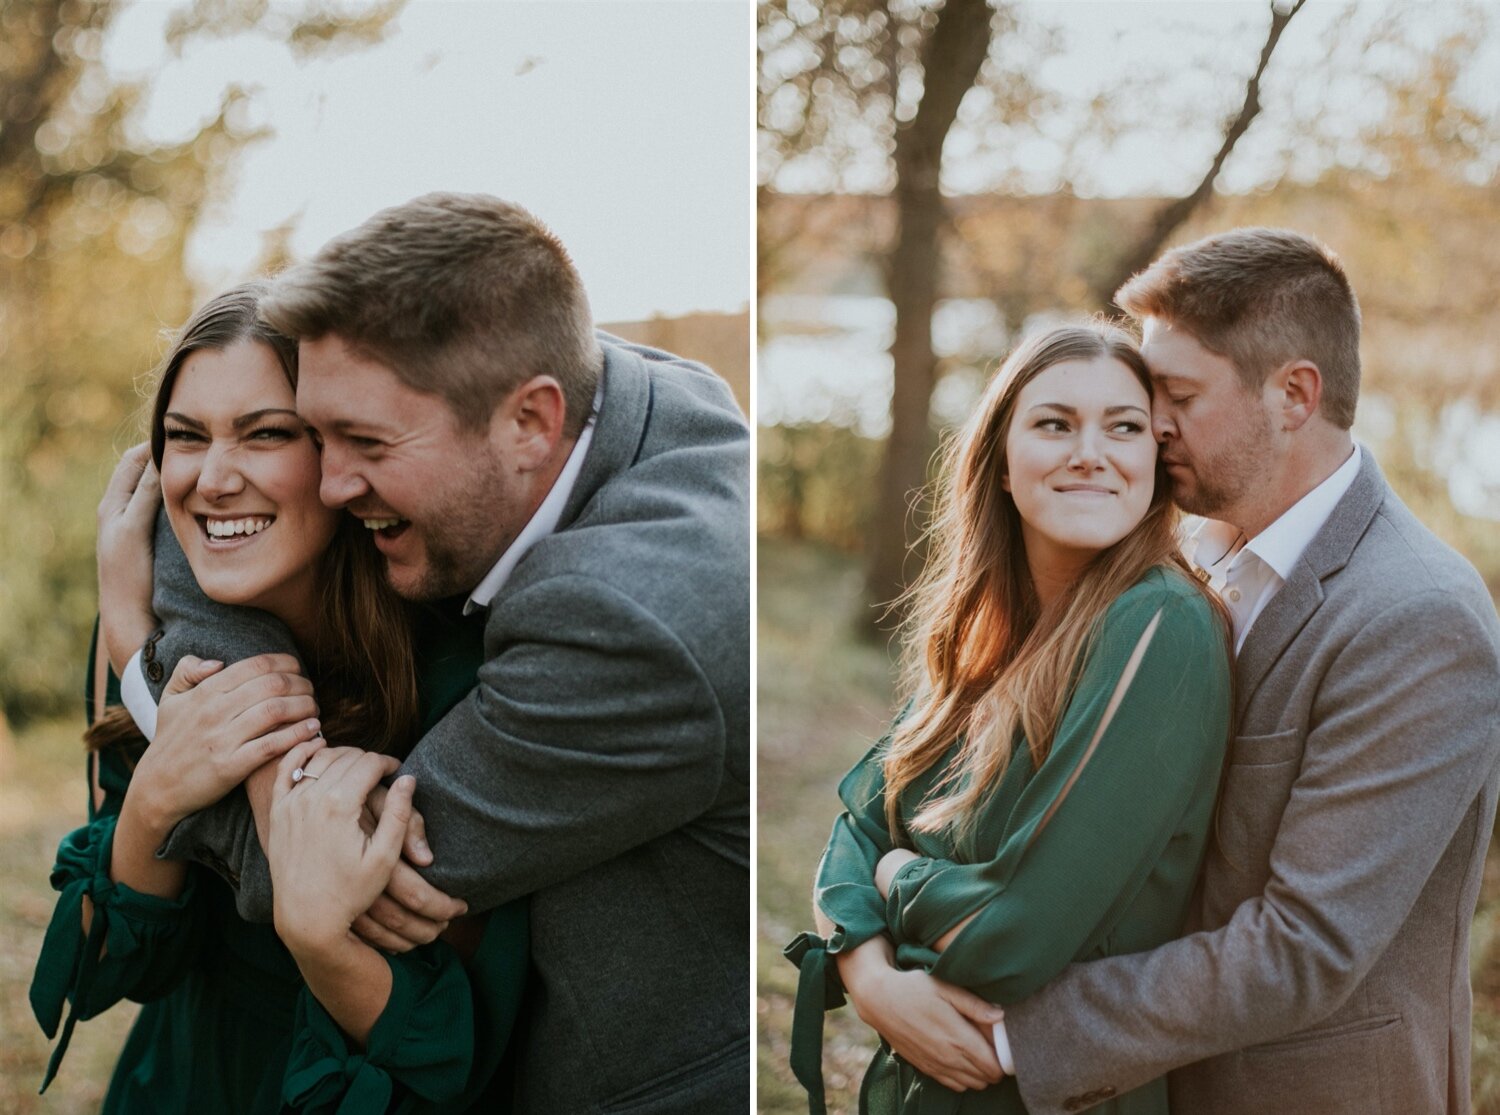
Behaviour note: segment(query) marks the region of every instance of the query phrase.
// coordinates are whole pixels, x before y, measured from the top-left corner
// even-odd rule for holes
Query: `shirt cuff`
[[[1013,1077],[1015,1073],[1014,1061],[1004,1021],[1003,1020],[992,1024],[992,1034],[994,1047],[1001,1067],[1006,1074]]]
[[[121,701],[146,739],[150,741],[154,739],[156,728],[158,707],[149,690],[141,666],[141,653],[139,649],[131,658],[124,669],[120,687]]]

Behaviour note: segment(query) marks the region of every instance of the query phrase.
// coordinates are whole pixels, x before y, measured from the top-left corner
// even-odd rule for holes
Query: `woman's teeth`
[[[236,520],[206,520],[206,529],[209,536],[217,538],[255,534],[267,528],[274,520],[270,518],[245,518]]]
[[[384,518],[380,519],[362,519],[363,524],[368,530],[376,531],[395,526],[403,520],[397,518]]]

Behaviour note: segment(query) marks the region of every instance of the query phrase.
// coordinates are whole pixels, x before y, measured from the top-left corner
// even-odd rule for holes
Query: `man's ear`
[[[566,419],[566,402],[559,383],[551,376],[539,375],[518,386],[499,403],[491,417],[488,439],[500,458],[518,473],[530,472],[542,467],[548,462],[562,437]]]
[[[1273,391],[1272,402],[1279,416],[1279,427],[1284,432],[1294,432],[1300,429],[1318,412],[1323,387],[1321,373],[1316,364],[1309,360],[1299,359],[1285,365],[1268,377],[1267,386]]]

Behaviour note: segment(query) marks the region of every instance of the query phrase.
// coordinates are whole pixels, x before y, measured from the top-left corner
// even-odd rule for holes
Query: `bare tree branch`
[[[1091,291],[1098,305],[1111,306],[1116,290],[1157,256],[1168,239],[1208,197],[1226,160],[1261,110],[1259,95],[1261,80],[1285,28],[1304,5],[1307,0],[1296,0],[1287,8],[1272,0],[1270,27],[1255,70],[1248,82],[1244,101],[1237,115],[1228,122],[1221,145],[1203,178],[1192,192],[1165,205],[1142,237],[1122,256],[1116,266],[1091,285]]]

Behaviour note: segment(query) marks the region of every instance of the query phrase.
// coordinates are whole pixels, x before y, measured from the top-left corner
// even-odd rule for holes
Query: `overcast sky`
[[[119,16],[105,44],[105,64],[117,75],[149,78],[150,97],[140,124],[155,139],[182,138],[215,110],[226,85],[255,87],[251,119],[276,133],[242,152],[228,204],[205,216],[188,252],[193,275],[208,289],[241,277],[260,252],[263,232],[294,219],[293,248],[300,258],[383,207],[434,189],[489,192],[523,204],[549,224],[568,245],[582,273],[599,320],[743,308],[751,292],[751,119],[752,11],[748,0],[412,0],[386,42],[365,50],[298,64],[284,47],[255,36],[192,43],[178,60],[165,47],[162,31],[176,3],[138,0]]]

